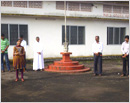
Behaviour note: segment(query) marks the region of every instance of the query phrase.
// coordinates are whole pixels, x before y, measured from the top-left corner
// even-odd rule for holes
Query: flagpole
[[[67,38],[66,31],[66,1],[64,1],[64,5],[65,15],[65,44],[67,42]]]
[[[65,10],[64,15],[65,28],[65,37],[64,48],[64,52],[68,52],[68,46],[69,44],[67,40],[67,36],[66,23],[66,1],[64,1],[64,12]]]

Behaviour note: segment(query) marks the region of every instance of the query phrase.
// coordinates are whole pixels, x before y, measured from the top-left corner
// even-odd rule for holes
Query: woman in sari
[[[25,55],[24,47],[23,47],[20,45],[21,43],[20,39],[19,41],[18,39],[17,44],[14,48],[13,51],[13,66],[16,71],[16,81],[15,79],[16,83],[19,79],[18,77],[19,69],[21,72],[21,81],[23,82],[24,81],[23,77],[23,73],[25,69],[24,67],[26,66],[24,66],[25,64],[24,54]]]

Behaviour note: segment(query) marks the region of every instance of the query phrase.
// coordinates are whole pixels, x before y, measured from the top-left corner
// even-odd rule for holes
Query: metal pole
[[[68,43],[67,38],[66,25],[66,1],[64,1],[64,5],[65,15],[65,37],[64,48],[64,52],[68,52]]]
[[[64,5],[65,15],[65,44],[67,42],[67,38],[66,31],[66,1],[64,1]]]

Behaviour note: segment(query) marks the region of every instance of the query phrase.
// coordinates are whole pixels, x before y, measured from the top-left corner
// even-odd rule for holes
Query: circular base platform
[[[85,72],[90,70],[90,68],[87,68],[83,65],[78,63],[80,62],[76,61],[72,61],[70,58],[70,54],[73,54],[70,52],[62,52],[61,51],[62,57],[63,55],[62,60],[58,61],[54,61],[54,63],[50,65],[45,69],[44,70],[49,72],[53,72],[68,73],[74,73]]]
[[[87,68],[75,70],[55,70],[46,68],[45,70],[44,68],[44,71],[53,72],[66,73],[77,73],[89,71],[92,69],[88,68]]]

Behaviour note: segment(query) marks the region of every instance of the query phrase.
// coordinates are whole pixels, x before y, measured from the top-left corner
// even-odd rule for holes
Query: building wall
[[[2,13],[7,14],[23,15],[32,15],[47,16],[64,16],[64,10],[56,9],[56,1],[45,1],[43,2],[42,3],[42,8],[30,8],[14,7],[8,7],[2,6],[1,11]],[[107,13],[103,12],[103,4],[93,3],[93,7],[92,5],[91,10],[92,8],[91,12],[83,11],[73,11],[67,10],[66,16],[67,15],[69,17],[81,17],[88,18],[86,17],[96,18],[94,17],[99,18],[115,19],[123,19],[128,20],[129,16],[129,14],[125,13],[127,14],[123,13]],[[114,16],[114,15],[118,15],[119,16]],[[128,5],[127,6],[128,8]]]
[[[27,58],[29,59],[33,58],[33,44],[35,41],[35,37],[38,36],[40,37],[41,42],[43,45],[43,53],[45,58],[50,57],[61,57],[60,52],[64,51],[63,50],[62,39],[62,25],[64,25],[64,19],[60,19],[58,18],[56,19],[40,18],[37,19],[33,17],[8,17],[2,16],[2,23],[15,24],[28,24],[28,32],[29,44],[27,47]],[[70,52],[74,53],[70,56],[92,56],[92,44],[95,40],[95,36],[98,35],[100,36],[100,40],[103,44],[104,46],[103,55],[120,55],[121,53],[121,45],[107,45],[107,28],[108,26],[115,27],[126,27],[126,33],[128,36],[129,32],[129,25],[128,21],[107,20],[102,20],[86,19],[67,19],[67,25],[74,25],[85,26],[85,45],[70,45],[69,48],[69,52]],[[9,53],[9,58],[12,59],[13,57],[13,47],[15,46],[10,46],[8,51]]]

